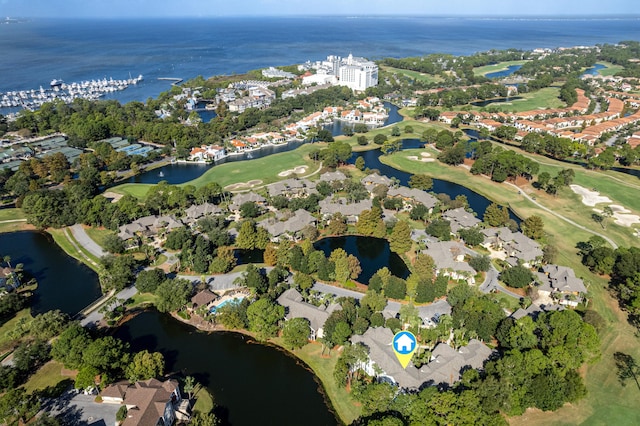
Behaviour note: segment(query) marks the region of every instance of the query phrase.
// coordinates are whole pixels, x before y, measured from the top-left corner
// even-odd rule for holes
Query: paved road
[[[535,205],[551,214],[580,229],[595,235],[601,237],[609,243],[615,250],[618,246],[612,239],[605,235],[597,232],[593,230],[579,224],[542,205],[531,197],[525,192],[515,185],[509,182],[503,182],[517,189],[520,193],[522,195]]]
[[[70,229],[74,237],[82,247],[96,257],[101,258],[107,254],[96,242],[91,239],[80,224],[76,224],[72,226],[71,225]]]
[[[104,316],[100,311],[99,313],[100,307],[111,297],[107,295],[103,297],[102,303],[96,303],[94,306],[92,311],[80,320],[81,325],[85,327],[95,327],[103,320]],[[115,295],[116,298],[125,300],[130,298],[134,296],[138,292],[135,286],[131,286],[124,289]]]

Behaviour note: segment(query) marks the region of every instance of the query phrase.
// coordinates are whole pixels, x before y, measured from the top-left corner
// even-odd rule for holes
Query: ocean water
[[[46,88],[54,77],[68,82],[106,78],[122,79],[143,74],[144,83],[109,96],[121,101],[144,100],[170,88],[169,82],[156,80],[160,77],[192,78],[198,75],[208,76],[243,72],[258,68],[320,60],[330,54],[364,56],[372,59],[442,53],[461,55],[492,49],[552,47],[614,43],[624,40],[640,40],[640,18],[517,19],[406,17],[317,17],[271,18],[228,18],[129,20],[35,20],[20,24],[0,25],[0,91]]]

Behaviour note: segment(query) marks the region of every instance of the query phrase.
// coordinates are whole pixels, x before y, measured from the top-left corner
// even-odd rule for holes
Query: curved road
[[[551,214],[580,229],[600,237],[607,241],[615,250],[618,246],[612,239],[605,235],[601,234],[586,227],[575,222],[544,206],[535,200],[531,197],[524,191],[516,185],[509,182],[503,182],[513,187],[519,191],[521,195],[528,199],[529,201],[545,211]]]

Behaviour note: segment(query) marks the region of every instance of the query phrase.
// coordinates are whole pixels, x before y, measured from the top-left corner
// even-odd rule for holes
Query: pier
[[[184,80],[181,78],[163,77],[159,77],[158,80],[167,81],[171,81],[171,85],[174,86],[179,84]]]

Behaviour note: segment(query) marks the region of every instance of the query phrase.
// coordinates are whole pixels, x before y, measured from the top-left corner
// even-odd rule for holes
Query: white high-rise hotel
[[[378,82],[378,66],[373,62],[361,57],[355,57],[351,54],[346,58],[341,58],[337,56],[328,56],[326,60],[319,64],[318,68],[318,74],[334,75],[339,79],[338,84],[345,86],[357,91],[363,91],[372,86],[377,86]]]

